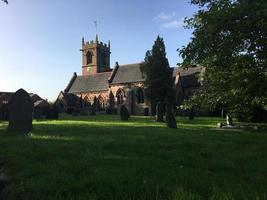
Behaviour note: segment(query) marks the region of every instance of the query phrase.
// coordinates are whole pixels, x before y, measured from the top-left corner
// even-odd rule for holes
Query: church
[[[151,114],[151,106],[144,89],[145,78],[140,69],[141,63],[137,63],[121,65],[117,63],[112,69],[110,66],[110,41],[107,43],[99,42],[97,34],[95,39],[90,41],[85,41],[83,37],[82,42],[82,46],[81,50],[82,54],[82,62],[81,75],[79,75],[75,72],[71,78],[64,91],[61,91],[56,101],[60,106],[63,111],[72,110],[78,107],[87,107],[95,103],[97,112],[106,112],[110,109],[117,111],[121,105],[125,105],[129,112],[129,113],[141,115],[146,114]],[[177,105],[181,104],[187,98],[200,90],[202,83],[199,75],[204,72],[204,68],[200,66],[195,66],[184,69],[179,67],[169,68],[172,70],[173,82],[173,86],[176,92],[176,97],[175,101]]]

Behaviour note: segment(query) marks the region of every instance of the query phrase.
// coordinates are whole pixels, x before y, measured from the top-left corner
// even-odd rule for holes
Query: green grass
[[[3,195],[9,199],[25,199],[29,200],[48,199],[76,200],[105,199],[109,200],[160,199],[180,200],[208,199],[219,200],[242,199],[267,199],[267,137],[266,128],[255,131],[251,129],[239,131],[223,130],[216,129],[216,124],[221,120],[217,118],[200,118],[190,121],[186,118],[177,118],[178,129],[168,129],[164,123],[155,123],[152,118],[132,116],[128,122],[121,122],[118,116],[99,115],[94,117],[75,117],[63,115],[59,121],[34,121],[34,130],[27,135],[12,134],[5,131],[7,126],[7,122],[0,122],[0,159],[5,161],[11,180]]]

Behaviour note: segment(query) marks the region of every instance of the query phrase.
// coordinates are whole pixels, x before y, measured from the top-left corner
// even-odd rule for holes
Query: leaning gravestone
[[[122,121],[127,121],[128,120],[130,116],[128,111],[126,107],[123,105],[122,105],[120,109],[120,116]]]
[[[28,132],[29,131],[33,129],[32,123],[33,103],[30,96],[29,95],[25,90],[21,89],[20,89],[14,93],[9,103],[8,109],[9,111],[9,120],[8,131]]]

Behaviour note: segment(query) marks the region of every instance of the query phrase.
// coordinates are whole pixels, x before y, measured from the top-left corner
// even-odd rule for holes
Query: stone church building
[[[119,109],[121,105],[125,105],[131,114],[144,114],[145,110],[150,112],[150,104],[145,94],[144,85],[145,78],[140,69],[141,63],[138,63],[122,65],[116,64],[112,69],[110,66],[110,42],[106,44],[99,42],[97,34],[95,39],[89,42],[85,42],[83,37],[81,50],[82,54],[82,74],[78,76],[75,72],[64,90],[59,95],[57,101],[62,107],[65,110],[72,108],[73,109],[78,106],[85,107],[94,104],[95,102],[97,111],[101,112],[105,112],[108,108]],[[204,68],[198,66],[185,69],[177,67],[171,68],[173,77],[174,85],[176,92],[176,103],[181,104],[183,100],[187,98],[199,90],[201,86],[201,81],[198,75],[204,72]]]

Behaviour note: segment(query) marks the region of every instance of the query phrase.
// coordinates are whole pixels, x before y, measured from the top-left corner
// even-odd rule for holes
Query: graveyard
[[[267,14],[267,0],[233,0],[103,1],[32,1],[0,0],[0,191],[0,200],[267,200]]]
[[[176,117],[177,129],[166,128],[166,123],[154,123],[155,117],[131,116],[128,121],[122,121],[119,115],[73,116],[61,113],[58,120],[33,120],[33,129],[27,134],[11,133],[7,131],[8,121],[0,121],[1,188],[4,184],[4,176],[8,182],[2,193],[4,198],[13,199],[62,199],[66,200],[75,199],[201,199],[266,199],[267,178],[266,173],[267,158],[266,129],[263,125],[255,124],[243,124],[244,128],[236,130],[222,130],[217,127],[217,123],[222,122],[222,118],[205,118],[197,117],[193,120],[189,120],[188,117]],[[253,129],[257,125],[258,129]]]

